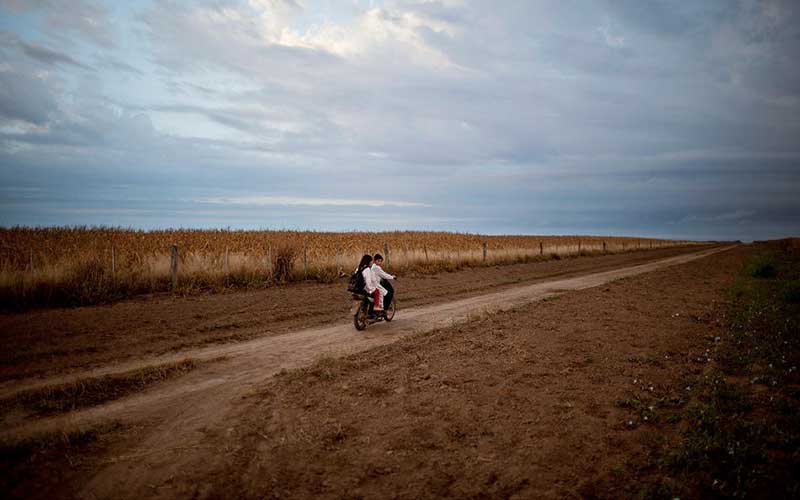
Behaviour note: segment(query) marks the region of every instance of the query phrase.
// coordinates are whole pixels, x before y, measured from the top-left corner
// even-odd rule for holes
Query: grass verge
[[[682,423],[679,441],[675,447],[653,446],[650,455],[650,464],[640,469],[649,473],[637,495],[641,498],[800,498],[800,383],[800,305],[796,299],[798,280],[800,276],[800,244],[796,239],[774,242],[756,244],[729,293],[729,304],[723,322],[726,328],[722,335],[713,339],[714,347],[707,351],[710,362],[701,375],[688,382],[692,388],[692,398],[671,418]]]
[[[5,498],[46,498],[52,495],[66,496],[59,481],[95,458],[94,452],[101,447],[103,439],[124,430],[123,426],[118,420],[89,427],[66,430],[51,431],[30,436],[20,440],[8,439],[0,442],[0,468],[3,472],[0,476],[0,490]]]
[[[199,361],[192,359],[186,359],[173,363],[144,368],[118,374],[88,378],[64,384],[29,390],[17,394],[3,403],[6,408],[20,406],[40,416],[46,416],[99,405],[145,389],[157,383],[183,375],[199,366]]]

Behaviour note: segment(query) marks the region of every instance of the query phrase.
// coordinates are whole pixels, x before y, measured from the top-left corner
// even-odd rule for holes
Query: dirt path
[[[147,432],[136,439],[136,446],[115,457],[85,486],[84,496],[137,498],[152,494],[147,485],[165,481],[181,472],[192,449],[202,448],[209,430],[225,429],[227,419],[237,411],[237,402],[281,370],[305,366],[322,356],[338,356],[393,342],[409,333],[447,326],[485,312],[504,310],[568,291],[594,287],[616,280],[705,257],[728,248],[717,248],[634,266],[513,288],[442,304],[400,311],[394,323],[376,325],[362,333],[356,332],[350,323],[275,336],[229,345],[204,347],[152,358],[149,363],[157,364],[185,358],[206,359],[227,358],[172,382],[142,393],[99,407],[32,422],[4,431],[3,435],[21,436],[39,431],[89,425],[113,419],[129,422],[146,422]],[[100,370],[105,373],[124,371],[132,367],[122,364]],[[120,490],[121,478],[125,478],[125,488]]]

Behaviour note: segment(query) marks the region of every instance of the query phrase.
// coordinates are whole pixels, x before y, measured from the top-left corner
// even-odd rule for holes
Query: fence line
[[[544,240],[534,241],[534,246],[514,247],[492,247],[487,240],[476,242],[474,247],[446,251],[438,249],[434,251],[426,244],[416,247],[394,247],[388,240],[382,244],[386,266],[409,269],[417,265],[432,264],[450,269],[454,266],[517,262],[538,257],[544,259],[545,255],[564,256],[595,254],[605,254],[699,244],[701,242],[642,240],[600,240],[588,241],[577,239],[567,244],[546,244]],[[338,277],[348,265],[344,261],[359,257],[345,251],[339,245],[328,255],[304,241],[302,249],[302,279],[319,278],[329,271]],[[226,278],[236,273],[244,272],[256,275],[265,271],[267,280],[271,277],[275,269],[274,255],[272,245],[267,246],[266,269],[257,264],[261,259],[248,252],[236,252],[233,257],[230,246],[224,246],[223,272]],[[168,272],[171,289],[177,289],[179,284],[179,271],[186,278],[203,271],[213,277],[213,271],[203,264],[204,254],[199,252],[183,253],[184,262],[179,266],[180,254],[177,244],[169,246],[169,263]],[[27,261],[30,279],[39,279],[53,274],[53,264],[44,259],[37,260],[37,253],[30,249]],[[120,278],[120,256],[115,245],[110,245],[110,260],[105,260],[106,276],[115,281]],[[153,273],[162,274],[164,267],[155,260],[145,258],[145,263],[137,263]],[[126,273],[132,267],[130,258],[122,254],[122,272]],[[2,272],[10,272],[7,266]],[[133,268],[138,264],[134,261]]]

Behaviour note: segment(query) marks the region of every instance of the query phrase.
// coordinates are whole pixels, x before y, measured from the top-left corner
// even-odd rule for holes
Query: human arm
[[[372,270],[378,281],[381,279],[391,280],[395,279],[395,276],[385,272],[381,267],[377,265],[373,265]]]

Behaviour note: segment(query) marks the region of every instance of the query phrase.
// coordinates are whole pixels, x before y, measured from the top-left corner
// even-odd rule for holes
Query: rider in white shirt
[[[372,268],[369,265],[363,268],[362,273],[365,284],[365,289],[374,299],[374,311],[379,312],[383,311],[383,297],[387,294],[387,290],[380,285],[380,278],[378,278]]]
[[[379,254],[374,254],[373,263],[371,267],[372,273],[377,282],[377,286],[382,290],[381,298],[384,309],[390,306],[394,294],[394,290],[389,280],[393,280],[397,277],[384,271],[381,266],[383,262],[383,257]]]

